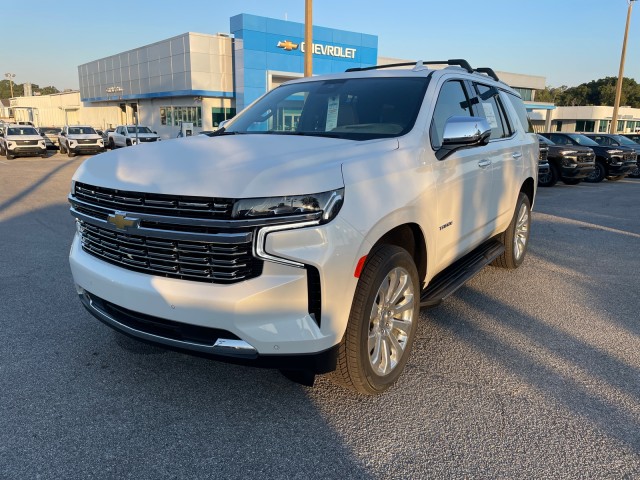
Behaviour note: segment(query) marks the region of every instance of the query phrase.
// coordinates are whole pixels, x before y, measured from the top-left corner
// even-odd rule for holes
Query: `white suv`
[[[214,135],[115,152],[84,162],[75,174],[69,198],[78,227],[69,258],[81,302],[101,321],[130,336],[172,348],[239,362],[276,367],[300,382],[311,384],[315,374],[331,372],[336,382],[364,394],[381,393],[396,381],[407,362],[416,331],[420,307],[438,304],[488,263],[514,269],[524,260],[529,237],[530,211],[536,193],[538,145],[519,94],[500,81],[490,69],[473,70],[465,60],[450,60],[447,68],[433,70],[421,61],[406,69],[370,68],[291,81],[267,93]]]
[[[75,126],[64,126],[58,136],[60,153],[62,154],[66,152],[69,157],[73,157],[77,154],[96,154],[104,151],[104,143],[101,135],[96,132],[91,126],[73,125]]]
[[[16,124],[4,124],[0,130],[0,154],[5,155],[7,159],[12,159],[19,156],[40,156],[44,158],[47,156],[47,150],[45,140],[33,126]]]

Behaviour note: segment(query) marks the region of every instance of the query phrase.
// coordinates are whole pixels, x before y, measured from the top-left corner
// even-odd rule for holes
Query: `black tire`
[[[331,375],[332,380],[349,389],[362,394],[371,395],[382,393],[394,384],[401,374],[408,360],[415,335],[419,314],[420,285],[417,271],[414,261],[407,251],[397,246],[383,245],[373,250],[368,256],[357,285],[346,331],[339,348],[337,369]],[[385,289],[392,293],[391,302],[384,298]]]
[[[640,167],[635,167],[628,175],[629,178],[640,178]]]
[[[599,161],[596,161],[594,171],[589,174],[585,179],[586,182],[593,183],[598,183],[602,181],[606,176],[606,168],[603,162]]]
[[[116,148],[113,138],[109,138],[108,145],[109,143],[109,148],[112,150]]]
[[[529,198],[522,192],[519,194],[513,218],[507,230],[498,237],[505,247],[505,251],[492,262],[492,265],[503,268],[512,269],[518,268],[522,263],[526,255],[530,232],[531,214],[531,210]]]
[[[43,158],[47,158],[47,153],[44,153],[40,155],[42,159]]]
[[[69,146],[66,150],[67,150],[67,153],[68,157],[72,158],[73,157],[76,155]]]
[[[564,178],[562,178],[562,182],[567,185],[575,185],[579,184],[582,180],[583,179]]]
[[[557,182],[559,177],[559,173],[556,166],[549,162],[549,172],[543,175],[539,175],[538,180],[538,185],[544,187],[550,187],[554,186]]]
[[[5,154],[7,160],[10,160],[15,158],[15,156],[10,153],[8,149],[6,149]]]
[[[63,144],[61,142],[59,145],[59,153],[61,154],[65,154],[66,152],[66,151]]]
[[[126,141],[126,145],[127,147],[132,146],[132,141],[128,139]]]

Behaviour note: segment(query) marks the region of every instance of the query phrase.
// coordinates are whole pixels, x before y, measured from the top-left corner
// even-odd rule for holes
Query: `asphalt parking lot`
[[[524,265],[514,272],[488,267],[438,308],[423,311],[412,357],[397,387],[376,398],[354,396],[319,376],[314,389],[291,383],[277,372],[214,362],[147,346],[116,333],[90,316],[77,299],[66,258],[75,227],[66,202],[71,176],[83,159],[50,154],[49,158],[0,159],[0,441],[0,479],[183,478],[640,478],[640,467],[640,179],[539,189],[533,220],[530,250]]]

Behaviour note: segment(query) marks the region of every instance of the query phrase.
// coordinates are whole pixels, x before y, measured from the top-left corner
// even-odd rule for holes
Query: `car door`
[[[526,125],[519,130],[516,126],[515,114],[509,117],[508,98],[501,98],[507,93],[502,93],[496,87],[478,82],[473,82],[472,86],[475,97],[472,102],[478,116],[485,117],[491,128],[491,136],[487,145],[478,148],[485,151],[485,158],[491,162],[492,178],[492,186],[487,196],[484,200],[487,211],[487,234],[498,233],[506,229],[513,216],[524,168],[525,157],[532,155],[531,151],[535,149],[534,156],[538,157],[535,139],[526,139]],[[528,149],[523,152],[523,146]]]
[[[435,181],[437,193],[437,224],[434,229],[436,233],[437,271],[472,249],[485,238],[494,220],[495,214],[490,212],[496,208],[488,205],[487,200],[491,195],[493,172],[487,149],[480,147],[457,150],[442,160],[436,160],[434,167]],[[430,128],[431,147],[436,151],[441,147],[444,130],[447,120],[455,116],[474,116],[467,84],[461,80],[452,79],[444,81],[441,85],[433,113]],[[433,208],[430,204],[424,208]]]
[[[116,129],[113,136],[114,138],[114,143],[115,143],[117,147],[122,147],[126,146],[125,134],[125,130],[123,126],[120,126],[116,128]]]

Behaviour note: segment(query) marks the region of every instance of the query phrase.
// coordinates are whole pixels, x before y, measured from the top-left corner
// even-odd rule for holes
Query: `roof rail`
[[[450,60],[438,61],[421,61],[401,63],[382,65],[373,66],[369,67],[356,67],[347,69],[346,72],[364,71],[388,68],[403,66],[409,66],[416,65],[414,66],[427,65],[438,65],[436,64],[444,65],[459,66],[465,69],[467,72],[472,73],[474,71],[470,65],[466,60],[462,59],[448,59]]]
[[[476,72],[483,73],[487,74],[488,76],[497,81],[500,81],[497,75],[494,71],[493,69],[486,67],[483,67],[475,69]]]

